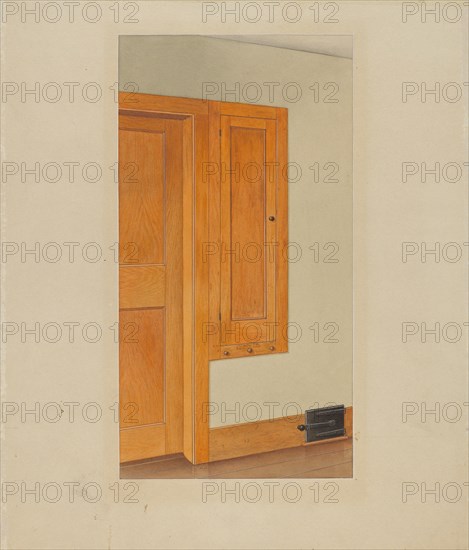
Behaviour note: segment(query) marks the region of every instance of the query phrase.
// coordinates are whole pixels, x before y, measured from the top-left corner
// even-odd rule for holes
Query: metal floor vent
[[[345,408],[343,404],[336,406],[305,410],[305,424],[302,424],[297,427],[300,431],[305,431],[305,442],[310,442],[337,437],[345,436],[344,422]]]

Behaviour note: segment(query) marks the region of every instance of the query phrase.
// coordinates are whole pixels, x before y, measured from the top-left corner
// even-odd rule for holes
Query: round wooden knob
[[[253,351],[253,349],[251,348],[247,348],[247,352],[250,353],[254,352]]]
[[[223,355],[227,356],[231,354],[230,353],[229,351],[225,351],[224,350]]]
[[[269,221],[275,221],[275,217],[273,216],[269,216]]]

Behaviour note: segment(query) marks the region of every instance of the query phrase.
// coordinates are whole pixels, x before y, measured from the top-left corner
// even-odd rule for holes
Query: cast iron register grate
[[[305,431],[305,442],[310,442],[337,437],[345,436],[344,421],[345,409],[344,405],[339,405],[330,407],[312,409],[305,411],[305,424],[302,424],[297,427],[300,431]]]

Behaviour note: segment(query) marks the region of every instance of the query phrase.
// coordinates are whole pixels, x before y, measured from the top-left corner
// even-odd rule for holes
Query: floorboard
[[[352,439],[315,445],[297,447],[198,465],[193,465],[180,454],[148,460],[136,463],[129,463],[121,465],[121,479],[128,479],[233,479],[290,478],[349,478],[353,476],[352,461]]]

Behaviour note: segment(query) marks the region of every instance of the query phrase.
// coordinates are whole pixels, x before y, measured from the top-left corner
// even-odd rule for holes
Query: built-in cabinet
[[[287,140],[287,109],[217,102],[210,102],[211,158],[209,223],[212,245],[207,256],[212,266],[210,280],[211,322],[214,328],[210,331],[211,343],[210,359],[229,358],[287,351],[286,325],[287,315]]]
[[[209,360],[287,352],[287,110],[281,108],[139,94],[120,93],[119,110],[119,301],[120,323],[119,361],[120,383],[120,449],[122,462],[181,452],[194,463],[210,461],[208,414]]]

